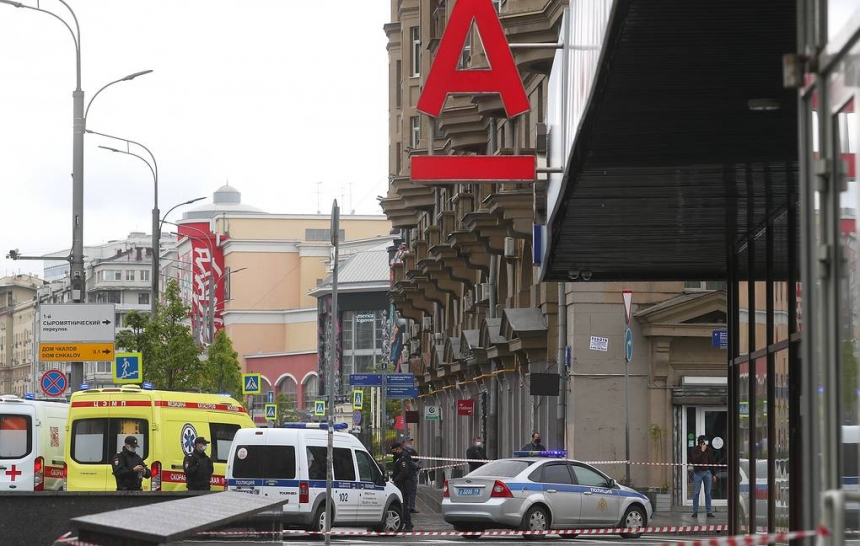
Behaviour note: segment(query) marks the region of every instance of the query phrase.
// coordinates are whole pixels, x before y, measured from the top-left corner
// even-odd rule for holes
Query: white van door
[[[13,413],[0,409],[0,455],[0,491],[32,491],[34,487],[34,462],[35,456],[34,411],[32,406],[21,404]]]
[[[334,524],[343,525],[355,522],[359,488],[354,461],[351,449],[343,447],[335,447],[333,451],[333,477],[332,494],[334,499],[335,513]],[[321,446],[307,446],[307,452],[309,473],[312,498],[316,498],[321,495],[324,497],[326,490],[326,473],[327,447]]]
[[[359,476],[359,486],[357,504],[357,521],[364,522],[381,522],[386,500],[385,483],[382,473],[375,462],[366,451],[354,450]]]
[[[257,495],[269,496],[288,500],[283,509],[284,514],[297,514],[301,509],[300,504],[305,499],[301,499],[297,467],[296,447],[292,445],[269,444],[269,445],[245,443],[238,442],[234,447],[232,466],[229,471],[230,475],[227,484],[230,490]]]

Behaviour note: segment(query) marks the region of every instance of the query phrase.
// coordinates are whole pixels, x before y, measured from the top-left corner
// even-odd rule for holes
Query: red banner
[[[182,272],[179,283],[183,300],[191,302],[191,312],[192,328],[199,344],[205,346],[211,343],[208,320],[210,305],[214,311],[214,333],[223,328],[223,305],[226,280],[224,276],[225,271],[224,256],[220,243],[225,237],[217,237],[210,232],[208,221],[179,224],[178,231],[181,236],[191,240],[192,251],[179,257]],[[214,294],[210,294],[210,286],[214,286]]]
[[[474,400],[457,400],[457,414],[460,416],[470,416],[474,414]]]

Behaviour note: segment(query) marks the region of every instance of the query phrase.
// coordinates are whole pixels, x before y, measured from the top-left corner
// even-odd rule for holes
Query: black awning
[[[798,143],[796,92],[782,88],[782,55],[796,51],[795,5],[783,0],[733,0],[702,2],[674,0],[618,0],[609,26],[595,86],[567,163],[559,206],[552,219],[545,280],[567,280],[571,271],[590,271],[593,280],[694,280],[726,279],[729,253],[736,251],[747,233],[756,233],[796,201]],[[774,230],[777,242],[787,248],[787,222],[781,219]],[[779,105],[777,110],[752,109],[762,103]],[[755,249],[757,254],[764,270],[764,244]],[[777,274],[788,265],[775,264]],[[752,222],[746,216],[751,206]]]

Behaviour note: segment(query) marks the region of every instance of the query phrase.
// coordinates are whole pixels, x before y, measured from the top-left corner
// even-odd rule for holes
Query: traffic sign
[[[40,341],[45,343],[54,342],[108,342],[113,343],[115,339],[115,304],[90,304],[71,303],[67,304],[42,304],[41,309],[40,332]]]
[[[267,404],[274,404],[275,400],[274,399],[274,391],[269,390],[266,394]]]
[[[625,337],[625,357],[628,362],[632,360],[633,348],[633,341],[632,332],[630,328],[626,328]]]
[[[63,362],[76,361],[114,361],[114,342],[108,343],[40,343],[40,354],[39,356],[41,361]]]
[[[622,294],[624,305],[625,319],[625,323],[629,325],[631,316],[632,302],[632,290],[623,290]]]
[[[377,386],[382,386],[383,382],[382,378],[382,374],[350,374],[349,383],[352,386],[362,386],[366,387]]]
[[[353,422],[356,426],[360,424],[362,419],[362,415],[361,411],[356,411],[354,412],[353,417]]]
[[[316,400],[314,408],[314,416],[325,416],[326,412],[326,402],[323,400]]]
[[[261,394],[261,374],[257,373],[242,374],[242,381],[243,385],[242,390],[242,394]]]
[[[414,386],[415,382],[415,378],[414,374],[407,373],[405,374],[388,374],[385,379],[387,385],[408,386]]]
[[[393,399],[412,399],[418,397],[418,388],[410,386],[390,385],[386,385],[386,397]]]
[[[355,390],[353,393],[353,409],[357,410],[361,410],[363,406],[363,391],[359,390]]]
[[[64,372],[57,370],[48,370],[41,377],[40,385],[43,391],[47,396],[56,397],[62,396],[67,387],[67,380]]]
[[[267,403],[265,406],[265,420],[272,421],[276,420],[276,414],[277,408],[276,404]]]
[[[113,382],[117,384],[128,383],[141,383],[143,375],[142,372],[142,354],[139,352],[132,352],[128,353],[117,353],[114,361],[112,367]]]

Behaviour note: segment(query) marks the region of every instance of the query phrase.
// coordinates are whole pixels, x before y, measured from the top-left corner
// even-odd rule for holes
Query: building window
[[[690,291],[703,291],[722,290],[726,290],[726,281],[685,281],[685,290]]]
[[[439,118],[433,118],[433,130],[435,139],[444,138],[444,133],[441,127],[441,122]]]
[[[401,174],[402,161],[401,157],[402,153],[402,144],[398,141],[395,146],[395,175],[398,176]]]
[[[150,303],[150,293],[146,292],[144,293],[139,293],[138,296],[138,304],[145,305],[151,304]]]
[[[111,371],[111,362],[97,362],[97,373],[110,373]]]
[[[470,61],[472,52],[472,35],[471,28],[467,35],[458,65],[458,69],[464,69],[469,68]]]
[[[331,229],[305,229],[305,240],[310,241],[329,241],[331,238]],[[345,230],[341,229],[339,232],[339,240],[344,242],[345,238]]]
[[[410,145],[412,149],[417,149],[419,144],[420,138],[420,116],[412,116],[410,119],[411,130],[410,135]]]
[[[412,47],[412,77],[416,77],[420,76],[420,69],[421,45],[419,27],[411,27],[410,31]]]
[[[149,281],[150,279],[150,271],[148,270],[140,270],[140,281]]]
[[[305,408],[313,408],[315,399],[319,395],[318,378],[317,376],[311,376],[307,378],[302,386],[303,392],[303,399]]]
[[[99,279],[106,282],[115,281],[122,281],[122,270],[102,270],[99,274]]]
[[[117,304],[122,303],[122,291],[103,291],[97,293],[96,298],[96,303],[113,303]]]
[[[134,281],[135,279],[135,271],[133,270],[126,270],[126,281]]]
[[[396,84],[395,95],[395,106],[399,108],[402,107],[402,89],[403,85],[402,76],[402,64],[401,60],[396,60],[395,65],[395,80]]]

